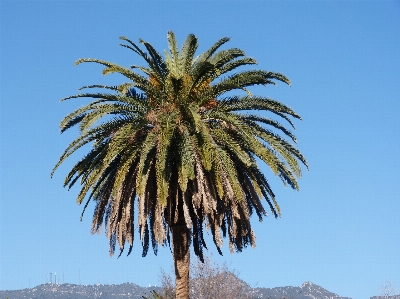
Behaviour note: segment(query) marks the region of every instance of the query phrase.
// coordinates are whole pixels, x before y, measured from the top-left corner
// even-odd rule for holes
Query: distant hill
[[[270,288],[255,288],[258,292],[259,295],[258,298],[264,298],[279,299],[283,298],[290,299],[351,299],[348,297],[341,297],[334,293],[330,292],[323,288],[317,285],[310,282],[305,282],[299,287],[291,287],[293,286]]]
[[[49,283],[40,285],[34,288],[10,291],[0,291],[0,299],[32,299],[36,298],[41,299],[51,299],[55,298],[64,299],[94,299],[98,298],[103,299],[143,299],[142,296],[149,295],[151,290],[161,291],[159,287],[141,287],[132,283],[126,283],[118,285],[86,285],[64,284],[51,284]],[[268,299],[280,299],[284,298],[289,299],[351,299],[347,297],[341,297],[317,285],[310,282],[305,282],[299,287],[294,287],[290,286],[286,287],[266,288],[248,288],[255,295],[254,299],[258,298]],[[377,296],[369,299],[382,299],[385,297]],[[399,297],[389,296],[388,299],[399,299]],[[239,279],[237,283],[246,283]]]
[[[31,298],[50,299],[56,298],[63,299],[94,299],[98,298],[105,299],[143,299],[142,295],[150,295],[150,291],[153,290],[159,291],[161,288],[153,287],[148,288],[139,286],[132,283],[126,283],[118,285],[86,285],[64,284],[54,284],[46,283],[38,286],[34,288],[11,291],[0,291],[0,299],[4,299],[8,297],[8,299],[27,299]]]

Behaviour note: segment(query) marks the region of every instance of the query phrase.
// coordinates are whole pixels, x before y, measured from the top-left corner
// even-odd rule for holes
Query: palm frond
[[[211,63],[217,68],[221,68],[222,67],[229,62],[239,57],[241,57],[245,56],[245,52],[240,49],[234,48],[226,50],[224,50],[220,51],[210,58],[207,60]]]
[[[244,97],[230,97],[222,99],[219,102],[218,109],[223,111],[258,110],[262,110],[271,112],[281,116],[286,114],[298,119],[301,119],[300,115],[287,106],[277,101],[268,98],[256,96],[249,97],[248,95]]]
[[[211,47],[205,52],[204,52],[194,59],[194,63],[197,64],[203,62],[207,60],[224,44],[230,40],[230,38],[224,37],[219,40]]]
[[[107,68],[103,69],[103,75],[106,75],[117,72],[129,79],[133,82],[134,86],[144,91],[144,92],[148,91],[149,87],[148,86],[148,82],[145,77],[142,76],[134,72],[127,68],[122,67],[116,64],[102,60],[87,58],[83,58],[76,61],[75,64],[76,65],[80,64],[84,62],[92,62],[104,65]]]
[[[183,44],[181,53],[180,58],[180,67],[183,71],[184,74],[189,74],[192,67],[193,59],[194,56],[198,46],[198,41],[194,34],[189,34],[184,44]]]

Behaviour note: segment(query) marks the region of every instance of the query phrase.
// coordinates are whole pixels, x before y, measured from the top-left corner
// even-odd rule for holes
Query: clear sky
[[[74,202],[79,188],[68,191],[62,187],[62,182],[69,169],[85,151],[80,152],[65,163],[50,180],[50,172],[63,150],[78,135],[75,129],[60,136],[58,124],[65,115],[86,103],[88,99],[76,99],[60,103],[61,98],[77,93],[79,87],[92,84],[116,84],[123,81],[117,76],[101,76],[101,66],[87,64],[73,66],[75,59],[87,57],[108,60],[128,66],[144,62],[132,52],[119,46],[119,36],[124,35],[135,41],[141,38],[151,43],[161,52],[167,48],[167,30],[175,31],[180,46],[190,32],[199,38],[199,51],[204,51],[220,38],[227,36],[233,38],[225,47],[237,47],[258,60],[260,69],[282,72],[292,80],[292,86],[280,85],[252,89],[253,93],[260,94],[279,100],[290,106],[304,118],[295,122],[299,148],[309,160],[310,170],[304,169],[299,192],[284,187],[267,168],[263,168],[272,185],[282,210],[282,217],[277,220],[270,216],[262,224],[254,217],[254,228],[257,238],[257,249],[247,248],[242,253],[231,255],[225,244],[223,257],[218,257],[210,238],[208,245],[217,262],[226,262],[240,273],[240,277],[253,286],[271,287],[300,285],[306,281],[310,281],[342,296],[360,299],[379,294],[379,287],[387,280],[400,288],[400,188],[399,180],[400,158],[400,2],[375,1],[295,1],[53,1],[1,1],[0,5],[1,43],[0,107],[1,111],[0,234],[0,290],[9,290],[30,287],[47,282],[50,271],[62,282],[89,284],[131,282],[144,286],[159,284],[160,267],[171,270],[172,258],[169,248],[160,248],[157,258],[150,250],[147,258],[141,258],[141,243],[136,241],[132,255],[109,258],[108,241],[104,234],[91,236],[90,227],[93,205],[89,206],[83,221],[78,222],[82,208]]]

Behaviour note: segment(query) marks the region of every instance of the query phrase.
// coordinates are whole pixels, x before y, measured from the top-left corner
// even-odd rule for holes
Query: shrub
[[[238,278],[238,274],[233,271],[229,270],[226,264],[220,265],[212,261],[210,257],[206,257],[203,263],[198,260],[196,262],[191,264],[190,273],[190,281],[189,285],[191,298],[202,299],[227,298],[232,299],[246,299],[257,298],[257,291],[252,290],[247,283]],[[160,278],[162,287],[162,295],[153,292],[154,299],[166,299],[175,298],[175,288],[172,276],[161,269],[161,274]]]

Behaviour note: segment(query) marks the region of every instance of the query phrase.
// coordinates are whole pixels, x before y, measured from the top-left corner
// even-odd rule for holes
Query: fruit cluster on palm
[[[143,249],[143,257],[147,254],[150,243],[155,253],[159,244],[172,244],[176,277],[177,298],[188,298],[189,247],[192,243],[196,256],[203,260],[203,248],[207,248],[203,236],[203,229],[211,231],[214,243],[220,253],[223,237],[227,237],[231,251],[240,251],[248,245],[255,246],[255,237],[250,224],[250,217],[254,211],[261,220],[266,213],[261,201],[263,197],[276,218],[281,212],[267,180],[257,165],[257,158],[266,163],[274,173],[285,183],[298,190],[296,179],[301,175],[299,162],[307,165],[305,158],[287,139],[296,140],[293,134],[277,121],[264,115],[252,114],[252,110],[266,111],[284,119],[293,126],[290,117],[301,119],[294,111],[282,103],[260,96],[254,96],[247,90],[247,86],[274,84],[274,80],[291,83],[283,74],[258,70],[234,71],[240,66],[256,64],[255,60],[246,56],[241,49],[218,50],[230,39],[224,38],[215,43],[210,49],[195,58],[198,42],[196,37],[190,34],[179,52],[174,34],[168,31],[169,52],[163,57],[147,42],[140,40],[147,52],[125,37],[120,38],[127,43],[122,45],[140,55],[146,61],[146,66],[133,66],[126,68],[113,63],[95,59],[80,59],[75,63],[94,62],[105,66],[103,74],[120,73],[129,81],[117,86],[92,85],[83,87],[96,90],[102,87],[103,93],[89,92],[64,98],[93,98],[92,102],[66,116],[61,123],[61,132],[79,124],[80,134],[66,149],[53,171],[73,153],[84,145],[90,144],[93,148],[71,169],[63,185],[71,188],[79,179],[82,187],[77,199],[79,204],[86,200],[85,209],[91,200],[96,202],[92,225],[92,232],[98,232],[104,224],[110,243],[110,254],[114,253],[117,243],[121,253],[129,243],[128,255],[133,247],[135,225],[137,225]],[[244,90],[244,96],[230,96],[226,94],[234,90]]]

